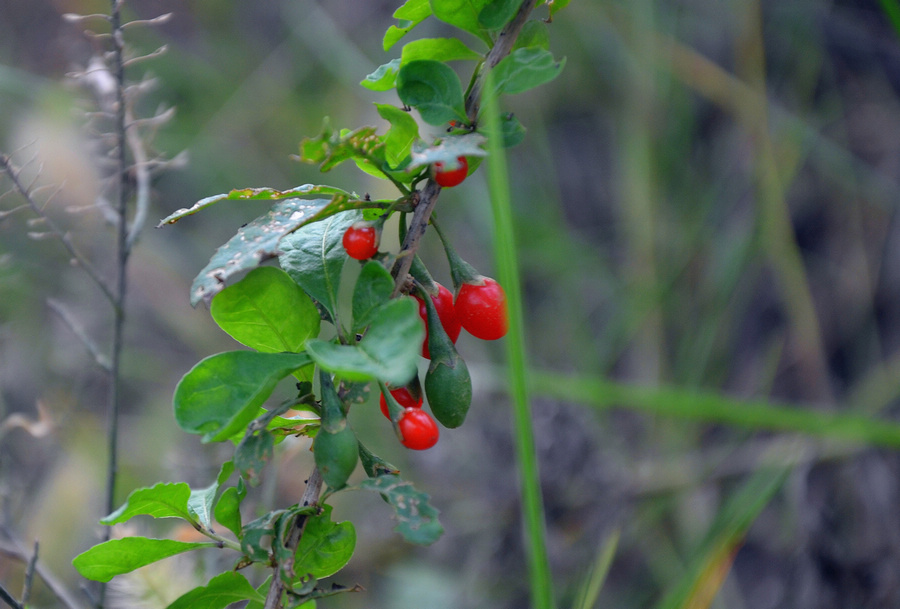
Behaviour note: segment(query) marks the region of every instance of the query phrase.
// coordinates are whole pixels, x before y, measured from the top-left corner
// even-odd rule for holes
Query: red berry
[[[367,260],[377,253],[379,240],[377,231],[375,227],[366,223],[356,223],[348,228],[344,234],[342,241],[344,248],[349,256],[358,260]]]
[[[490,278],[484,278],[482,284],[464,283],[460,286],[455,302],[455,312],[460,323],[471,335],[484,340],[495,340],[504,336],[508,329],[508,323],[505,294],[501,286],[494,280]]]
[[[455,344],[461,331],[461,326],[457,318],[454,306],[452,293],[445,287],[438,283],[438,294],[432,298],[435,308],[444,329],[451,341]],[[422,347],[422,356],[430,360],[430,354],[428,346],[428,340],[427,309],[425,303],[418,294],[413,294],[419,305],[419,314],[425,324],[425,328],[426,332]]]
[[[439,436],[439,431],[436,423],[430,415],[423,410],[415,408],[407,408],[398,423],[403,445],[414,450],[424,450],[432,447],[437,443]]]
[[[423,404],[423,398],[420,396],[417,400],[412,394],[407,387],[402,387],[389,391],[399,405],[405,408],[421,408]],[[390,413],[384,395],[380,394],[380,407],[382,412],[386,418],[391,419]]]
[[[468,172],[468,166],[467,159],[462,155],[457,158],[457,168],[444,171],[445,164],[441,161],[438,161],[433,164],[433,178],[441,187],[452,187],[461,183],[466,179]]]

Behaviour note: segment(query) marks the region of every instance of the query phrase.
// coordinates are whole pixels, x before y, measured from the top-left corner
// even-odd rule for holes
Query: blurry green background
[[[900,603],[900,459],[891,451],[688,422],[561,399],[572,375],[652,387],[673,386],[790,403],[798,407],[891,417],[900,397],[900,45],[880,2],[715,0],[574,0],[550,25],[551,50],[568,61],[562,76],[547,86],[503,101],[529,130],[525,142],[509,152],[510,176],[524,287],[528,360],[542,375],[534,411],[552,567],[561,607],[571,606],[602,546],[615,529],[621,531],[620,545],[597,607],[651,607],[682,578],[695,549],[730,493],[765,463],[793,464],[788,480],[743,541],[714,607],[763,608],[897,607]],[[125,9],[135,19],[173,12],[166,26],[129,31],[127,41],[136,56],[166,44],[168,53],[129,68],[130,79],[157,78],[137,109],[145,116],[174,105],[176,117],[156,134],[152,148],[168,159],[185,152],[188,161],[155,177],[151,219],[131,259],[124,375],[125,402],[119,494],[165,479],[208,485],[227,452],[179,432],[171,414],[171,394],[180,376],[202,357],[238,346],[213,325],[206,310],[188,306],[188,287],[214,250],[265,207],[255,203],[228,203],[164,229],[152,229],[156,219],[230,188],[328,183],[379,197],[392,196],[390,186],[343,165],[326,176],[289,158],[303,137],[317,134],[326,115],[336,127],[384,126],[371,102],[397,103],[392,93],[371,93],[357,83],[400,50],[382,51],[381,38],[398,3],[372,0],[133,1]],[[59,300],[102,347],[109,343],[110,309],[56,241],[30,239],[30,211],[0,218],[0,415],[36,417],[39,403],[52,421],[52,433],[35,438],[20,427],[0,430],[0,541],[40,539],[42,561],[76,591],[80,583],[69,561],[97,539],[103,500],[106,382],[78,340],[45,303]],[[357,524],[358,553],[335,580],[367,591],[324,601],[322,607],[527,607],[528,594],[509,406],[503,383],[502,348],[463,336],[458,343],[475,379],[475,404],[465,427],[445,433],[434,450],[412,454],[398,447],[375,405],[353,412],[353,426],[434,500],[447,533],[427,549],[408,546],[392,531],[390,511],[376,496],[336,496],[335,516]],[[86,66],[93,44],[61,14],[107,12],[108,3],[76,0],[0,0],[0,151],[40,169],[39,183],[64,185],[47,207],[106,276],[112,276],[112,230],[90,206],[98,195],[97,138],[82,128],[91,99],[65,76]],[[483,171],[441,196],[440,215],[460,254],[486,274],[492,274],[490,211]],[[232,563],[213,552],[196,564],[172,561],[115,582],[116,606],[132,607],[154,586],[173,596]],[[296,502],[312,463],[306,442],[288,443],[252,499],[258,507]],[[442,283],[451,283],[438,241],[428,236],[423,255]],[[18,592],[23,566],[0,554],[0,583]],[[413,31],[412,37],[448,35],[432,18]],[[0,212],[22,204],[15,193],[0,197]],[[54,600],[39,586],[35,606],[53,606]],[[138,523],[144,534],[168,523]]]

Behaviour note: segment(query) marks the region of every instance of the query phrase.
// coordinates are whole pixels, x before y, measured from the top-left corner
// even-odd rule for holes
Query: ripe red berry
[[[461,331],[461,326],[455,312],[452,293],[445,287],[438,283],[438,294],[431,298],[446,333],[453,343],[455,344]],[[425,303],[418,294],[413,294],[419,305],[419,314],[425,324],[425,328],[426,332],[422,347],[422,356],[430,360],[430,354],[428,346],[428,340],[427,309]]]
[[[508,323],[505,294],[501,286],[494,280],[490,278],[484,278],[482,284],[464,283],[459,287],[454,306],[457,317],[463,328],[472,335],[483,340],[495,340],[504,336],[508,329]]]
[[[356,223],[348,228],[344,234],[342,241],[343,246],[349,256],[358,260],[367,260],[377,253],[379,240],[378,233],[375,227],[366,223]]]
[[[424,450],[432,447],[437,443],[439,436],[439,431],[436,423],[430,415],[423,410],[415,408],[407,408],[398,423],[403,445],[414,450]]]
[[[468,172],[468,165],[467,160],[463,155],[456,158],[458,166],[454,169],[444,170],[445,164],[439,160],[433,164],[433,178],[441,187],[452,187],[461,183],[466,179]]]
[[[417,400],[412,394],[407,387],[400,387],[400,388],[389,391],[399,405],[405,408],[421,408],[423,404],[423,398],[420,396]],[[382,412],[386,418],[391,419],[390,413],[384,395],[380,394],[380,407]]]

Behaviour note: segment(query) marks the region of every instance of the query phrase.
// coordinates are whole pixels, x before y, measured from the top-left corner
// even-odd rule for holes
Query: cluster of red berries
[[[495,340],[505,336],[508,326],[505,293],[496,281],[488,277],[478,276],[467,280],[458,286],[456,297],[444,286],[436,283],[437,293],[430,296],[441,325],[448,338],[455,344],[462,329],[483,340]],[[417,378],[411,386],[388,390],[394,399],[404,410],[397,422],[402,444],[410,449],[423,450],[435,446],[439,436],[438,424],[428,413],[422,410],[423,399]],[[381,227],[367,222],[358,222],[347,229],[343,237],[343,245],[349,257],[359,260],[367,260],[378,252]],[[468,164],[464,156],[456,158],[456,167],[446,170],[444,162],[434,162],[430,175],[441,187],[453,187],[464,181],[468,173]],[[428,308],[422,297],[414,292],[413,296],[418,302],[420,315],[425,325],[426,334],[422,346],[422,356],[431,360],[429,345]],[[381,410],[388,419],[392,418],[384,394],[380,398]]]

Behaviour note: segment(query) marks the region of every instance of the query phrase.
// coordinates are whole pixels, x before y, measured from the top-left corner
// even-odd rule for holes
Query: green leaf
[[[216,521],[234,534],[239,540],[242,535],[242,525],[240,513],[240,505],[246,493],[246,489],[241,493],[242,483],[239,483],[239,487],[230,487],[225,489],[219,499],[215,506],[214,513]]]
[[[549,26],[542,20],[530,20],[525,23],[514,44],[513,50],[530,47],[536,47],[548,50],[550,46],[549,31]]]
[[[268,188],[256,188],[236,189],[225,194],[215,195],[201,200],[191,207],[177,210],[159,222],[157,228],[172,224],[185,217],[194,214],[219,202],[229,200],[256,201],[269,201],[300,197],[326,195],[353,198],[351,194],[339,188],[323,185],[306,184],[301,186],[284,191]]]
[[[320,215],[333,200],[321,199],[309,201],[298,199],[289,199],[278,202],[265,214],[257,218],[239,229],[234,237],[218,249],[208,264],[196,277],[191,288],[191,303],[194,307],[202,300],[209,300],[224,288],[227,282],[231,277],[257,266],[264,260],[275,257],[278,253],[280,241],[283,237],[307,223],[321,217]]]
[[[332,506],[324,504],[322,513],[308,519],[296,551],[294,569],[296,576],[300,577],[311,575],[317,579],[329,577],[344,567],[353,555],[356,542],[356,533],[353,524],[348,521],[337,523],[331,521]]]
[[[509,22],[519,9],[523,0],[493,0],[485,5],[479,14],[479,23],[484,27],[491,30],[496,30],[501,28]]]
[[[480,60],[484,56],[470,48],[457,38],[426,38],[413,41],[404,45],[401,54],[401,65],[420,60],[435,60],[443,62],[457,60]]]
[[[387,63],[380,66],[373,72],[366,76],[366,78],[360,82],[360,85],[370,90],[377,91],[386,91],[395,88],[396,79],[400,66],[401,58],[396,58]]]
[[[492,43],[489,33],[481,25],[479,19],[480,13],[491,0],[430,0],[433,15],[438,19],[477,36],[488,44]]]
[[[320,370],[320,379],[322,410],[322,420],[321,427],[314,440],[313,449],[315,462],[325,483],[332,489],[336,490],[344,487],[348,479],[355,469],[358,461],[358,441],[346,418],[346,410],[335,390],[332,379],[325,371]]]
[[[501,123],[503,146],[508,148],[519,144],[525,137],[526,130],[515,116],[510,113],[501,118]]]
[[[186,542],[164,539],[156,539],[141,537],[128,537],[121,539],[115,539],[96,545],[75,557],[72,562],[80,574],[87,579],[95,581],[108,582],[115,576],[126,573],[160,560],[188,551],[204,547],[216,547],[216,542]]]
[[[432,14],[431,8],[428,0],[408,0],[394,12],[393,17],[399,20],[400,24],[390,26],[386,32],[383,39],[383,49],[387,51],[408,32]]]
[[[455,119],[466,120],[462,88],[457,74],[448,66],[440,61],[426,60],[418,60],[403,64],[397,78],[397,89],[399,97],[405,104],[416,108],[424,121],[432,125],[441,125]]]
[[[319,165],[320,171],[325,172],[329,171],[346,160],[357,158],[367,159],[378,165],[383,159],[383,146],[373,127],[367,126],[343,133],[334,131],[326,121],[321,134],[315,138],[306,138],[301,141],[299,160],[309,163]]]
[[[492,72],[496,94],[513,94],[520,93],[551,81],[560,74],[565,64],[565,58],[560,61],[556,61],[551,53],[543,48],[533,47],[516,49],[496,65]]]
[[[242,574],[232,571],[227,571],[216,576],[209,581],[207,585],[198,587],[182,595],[167,607],[167,609],[224,609],[234,603],[246,600],[265,602],[265,597],[252,586]]]
[[[196,517],[204,527],[210,528],[212,523],[212,513],[215,500],[219,488],[228,478],[235,469],[233,461],[227,461],[222,466],[216,480],[209,486],[203,489],[192,489],[187,505],[190,514]]]
[[[340,345],[316,339],[307,342],[307,352],[321,367],[349,380],[368,380],[374,378],[399,387],[409,381],[416,372],[421,343],[424,337],[424,329],[417,312],[417,306],[411,298],[400,298],[385,304],[375,316],[364,338],[355,346]]]
[[[257,416],[259,408],[269,396],[279,381],[296,370],[310,363],[310,357],[306,354],[277,354],[246,351],[233,351],[210,356],[196,364],[181,380],[175,390],[174,403],[176,421],[186,432],[204,434],[203,442],[226,440],[239,433]]]
[[[304,291],[283,271],[274,267],[259,267],[247,274],[241,281],[226,288],[214,297],[211,306],[211,315],[218,325],[237,341],[258,351],[271,353],[282,352],[300,352],[306,339],[318,336],[321,319],[316,307]]]
[[[304,227],[282,241],[279,262],[281,266],[302,289],[324,307],[333,319],[337,319],[338,307],[337,298],[341,274],[347,256],[342,244],[343,236],[347,228],[362,217],[357,213],[343,213]]]
[[[435,542],[443,533],[443,528],[438,519],[438,510],[429,504],[429,496],[416,490],[412,484],[394,475],[387,474],[367,479],[358,484],[355,488],[379,492],[394,508],[398,523],[394,530],[401,534],[407,542],[422,545],[427,545]]]
[[[375,105],[380,116],[391,123],[391,127],[383,136],[385,159],[391,167],[397,167],[409,154],[413,145],[419,138],[418,124],[409,113],[393,105],[376,103]]]
[[[234,458],[235,465],[241,473],[242,477],[252,486],[256,486],[259,482],[259,475],[261,471],[274,455],[275,440],[273,435],[265,429],[258,432],[246,435],[236,447]]]
[[[355,334],[366,328],[373,320],[377,311],[390,300],[393,290],[393,279],[389,271],[376,261],[369,261],[363,267],[357,280],[352,297],[352,309],[353,321],[352,330]]]
[[[152,487],[137,489],[131,492],[124,504],[111,514],[102,519],[100,523],[106,525],[112,525],[124,522],[137,515],[147,515],[158,518],[178,517],[193,523],[194,519],[188,509],[188,503],[191,493],[191,489],[187,483],[164,483],[160,482]]]
[[[548,2],[550,18],[552,18],[556,13],[564,8],[569,4],[570,0],[551,0]]]

